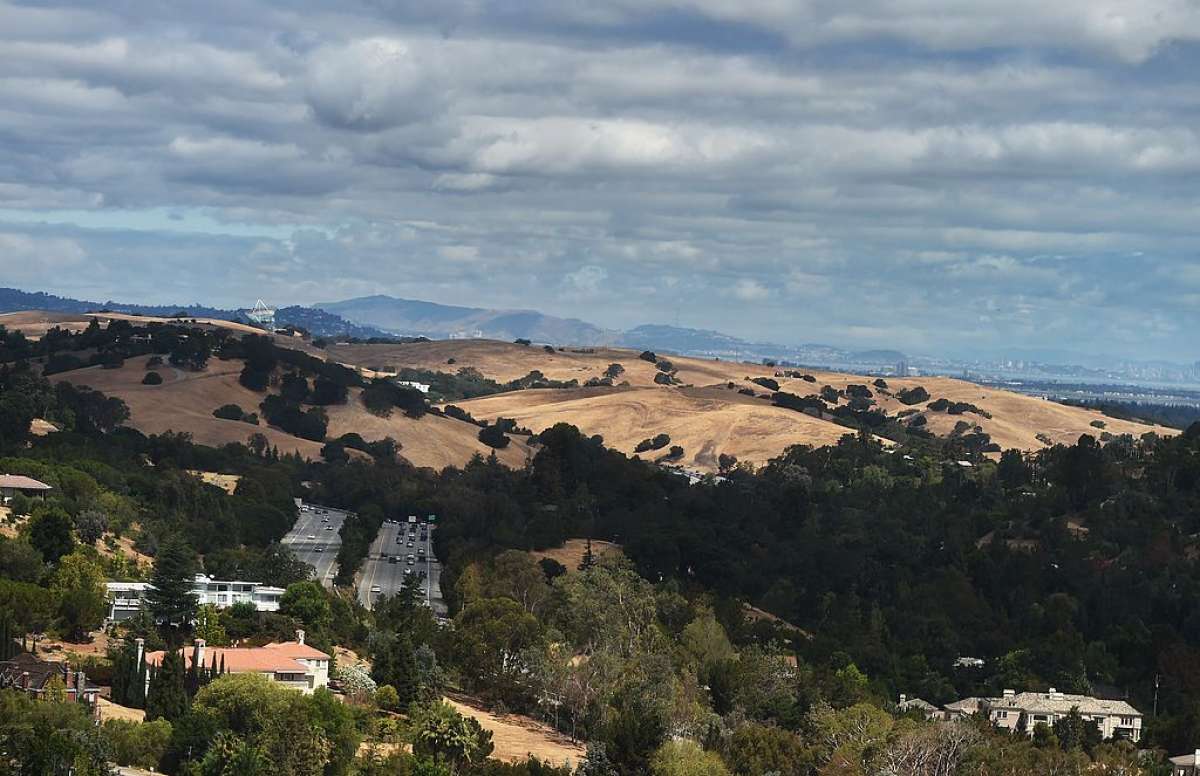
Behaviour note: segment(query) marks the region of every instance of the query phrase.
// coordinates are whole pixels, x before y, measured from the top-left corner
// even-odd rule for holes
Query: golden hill
[[[601,376],[610,363],[620,363],[625,371],[616,381],[628,381],[627,387],[530,390],[454,402],[479,419],[512,418],[535,433],[558,422],[572,423],[588,434],[601,434],[607,444],[630,454],[639,441],[664,432],[685,449],[684,465],[711,471],[721,452],[759,465],[793,444],[832,444],[850,430],[832,422],[774,406],[767,401],[770,391],[747,381],[753,377],[775,377],[775,367],[658,354],[672,363],[681,387],[654,384],[657,368],[634,351],[614,348],[584,348],[550,352],[540,347],[483,340],[449,340],[398,345],[345,345],[329,347],[330,356],[339,362],[380,369],[404,367],[450,372],[468,366],[501,383],[540,371],[549,379],[584,381]],[[1083,434],[1175,434],[1174,429],[1109,418],[1097,412],[952,378],[926,377],[888,379],[887,393],[870,386],[872,377],[802,369],[816,379],[814,383],[797,378],[777,378],[782,390],[804,397],[818,392],[825,384],[842,391],[850,384],[868,384],[879,407],[892,416],[910,408],[926,415],[929,431],[948,435],[960,420],[977,425],[1002,447],[1036,451],[1046,442],[1072,444]],[[923,386],[933,399],[970,403],[992,415],[991,419],[972,413],[952,415],[927,409],[928,401],[909,407],[894,397],[895,391]],[[757,398],[737,393],[745,387],[756,391]]]
[[[91,367],[58,374],[50,378],[88,386],[124,400],[132,413],[128,424],[147,434],[171,431],[190,433],[195,441],[212,446],[244,441],[255,432],[261,433],[283,453],[295,452],[307,458],[318,458],[322,444],[302,439],[265,425],[254,426],[242,422],[215,418],[211,411],[225,404],[237,404],[248,412],[256,412],[263,396],[245,388],[237,380],[243,362],[212,359],[205,371],[193,372],[176,369],[167,364],[154,368],[165,380],[160,386],[142,385],[147,357],[128,359],[123,367],[114,370]],[[402,444],[401,454],[415,465],[439,468],[464,465],[475,452],[486,456],[493,450],[477,440],[478,427],[458,420],[430,415],[414,421],[397,411],[387,418],[379,418],[363,409],[354,390],[347,405],[328,407],[330,438],[354,431],[370,442],[390,436]],[[523,465],[529,450],[518,438],[498,453],[500,460],[513,467]]]

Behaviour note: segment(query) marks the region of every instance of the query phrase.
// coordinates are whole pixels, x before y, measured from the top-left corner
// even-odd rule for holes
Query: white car
[[[371,587],[371,592],[374,593],[379,593],[381,592],[381,588],[379,585],[375,585]]]
[[[307,539],[311,540],[315,540],[317,538],[316,535],[311,535],[311,534],[307,536]]]

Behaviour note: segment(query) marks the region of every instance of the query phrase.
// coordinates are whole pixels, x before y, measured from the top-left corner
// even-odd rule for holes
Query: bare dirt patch
[[[497,715],[488,711],[468,696],[456,695],[444,699],[461,714],[472,717],[493,734],[494,751],[490,757],[507,762],[523,761],[532,755],[549,764],[574,766],[582,760],[586,752],[584,744],[572,741],[566,736],[543,723],[525,716],[512,714]]]
[[[234,493],[240,480],[240,475],[228,474],[195,470],[188,470],[188,473],[199,478],[206,483],[220,488],[230,495]]]
[[[536,560],[549,558],[561,564],[566,568],[568,573],[578,570],[586,551],[587,541],[581,538],[573,538],[565,541],[562,547],[543,550],[530,551],[530,555]],[[593,554],[597,559],[607,554],[612,553],[621,554],[621,546],[611,542],[600,540],[591,540]]]

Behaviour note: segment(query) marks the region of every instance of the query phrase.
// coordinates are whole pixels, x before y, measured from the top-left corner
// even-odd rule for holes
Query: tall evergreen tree
[[[197,599],[192,590],[196,565],[196,553],[178,536],[172,536],[162,543],[156,556],[150,590],[147,595],[147,604],[157,623],[170,650],[178,649],[183,643],[196,615]]]
[[[420,677],[411,641],[406,633],[398,633],[381,640],[381,648],[376,651],[371,675],[378,685],[390,685],[396,690],[400,706],[404,708],[417,699],[420,691]]]
[[[188,711],[189,701],[185,686],[185,670],[182,652],[177,650],[168,650],[164,655],[152,678],[146,700],[146,720],[151,721],[161,718],[173,723],[182,717]]]

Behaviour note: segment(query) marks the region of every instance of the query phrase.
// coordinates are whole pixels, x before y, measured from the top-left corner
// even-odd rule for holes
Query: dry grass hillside
[[[158,386],[142,385],[147,357],[130,359],[119,369],[86,368],[58,374],[52,378],[85,385],[123,399],[130,408],[132,426],[147,434],[173,431],[190,433],[197,442],[216,446],[231,442],[244,442],[252,433],[260,432],[283,453],[295,452],[312,459],[319,456],[322,445],[264,425],[257,426],[213,417],[211,411],[225,404],[235,403],[247,411],[256,411],[262,397],[237,383],[242,362],[212,360],[203,372],[189,372],[164,365],[156,369],[165,380]],[[390,418],[379,418],[365,411],[353,393],[347,405],[328,408],[330,437],[354,431],[370,442],[390,435],[402,444],[401,454],[416,465],[440,468],[450,465],[461,466],[476,452],[486,456],[492,451],[476,439],[477,428],[461,421],[429,415],[415,421],[395,411]],[[523,466],[528,450],[523,443],[516,440],[497,455],[510,466]]]
[[[601,434],[609,445],[629,453],[642,440],[664,432],[685,449],[684,464],[712,470],[720,452],[736,455],[739,460],[762,463],[796,442],[817,445],[835,443],[848,429],[830,422],[769,405],[765,399],[741,395],[736,390],[750,388],[763,398],[771,392],[747,381],[752,377],[774,377],[776,369],[760,365],[663,355],[673,364],[680,386],[655,385],[656,367],[630,350],[610,348],[555,350],[484,340],[447,340],[399,345],[343,345],[329,348],[330,356],[339,362],[388,369],[405,366],[449,373],[468,366],[501,383],[538,370],[550,379],[583,381],[601,376],[610,363],[620,363],[625,371],[616,381],[628,381],[629,387],[523,391],[455,402],[482,420],[509,416],[535,432],[559,422],[570,422],[590,434]],[[963,419],[982,428],[1000,447],[1036,450],[1050,443],[1074,443],[1081,434],[1177,433],[1172,429],[1107,418],[1100,413],[951,378],[923,377],[890,380],[886,393],[870,386],[878,406],[892,416],[908,409],[925,414],[930,431],[945,436]],[[783,390],[805,397],[827,385],[842,391],[850,384],[871,384],[871,377],[805,369],[816,381],[778,378]],[[972,414],[952,415],[927,409],[928,402],[907,406],[893,396],[894,391],[923,386],[933,399],[971,403],[993,417]]]
[[[836,443],[849,429],[721,388],[652,387],[631,388],[546,389],[511,392],[457,403],[478,419],[512,418],[535,433],[560,422],[570,423],[589,434],[602,434],[605,444],[630,455],[641,440],[663,433],[670,435],[670,444],[684,447],[683,465],[708,471],[717,470],[719,454],[733,454],[741,461],[762,464],[793,444],[827,445]],[[667,449],[640,454],[646,459],[667,454]]]
[[[175,319],[156,316],[135,315],[112,312],[78,313],[64,313],[41,311],[22,311],[0,314],[0,324],[11,331],[21,331],[27,337],[33,339],[40,338],[48,329],[56,327],[71,331],[83,331],[94,317],[103,325],[115,320],[125,320],[138,323],[186,323],[190,325],[213,328],[221,328],[241,334],[246,333],[263,333],[260,329],[244,324],[220,319],[200,318]]]

